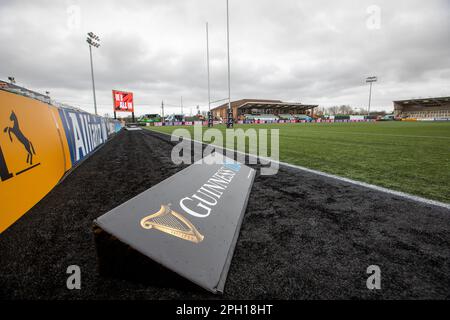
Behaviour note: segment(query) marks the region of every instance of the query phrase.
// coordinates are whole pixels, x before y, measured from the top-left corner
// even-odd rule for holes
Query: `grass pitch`
[[[445,202],[450,203],[450,122],[377,122],[375,123],[336,123],[235,125],[235,128],[250,129],[279,129],[280,141],[280,160],[286,162],[369,183]],[[179,127],[145,127],[148,129],[168,133]],[[213,127],[225,131],[225,126],[221,125]],[[185,126],[189,131],[193,132],[193,127]]]

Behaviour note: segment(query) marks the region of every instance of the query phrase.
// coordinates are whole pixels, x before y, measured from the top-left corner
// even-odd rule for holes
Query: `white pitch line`
[[[450,210],[450,204],[417,196],[407,193],[390,189],[367,183],[343,177],[308,168],[280,161],[275,160],[268,158],[246,153],[228,148],[221,147],[213,144],[209,144],[188,138],[180,136],[181,138],[186,139],[195,143],[210,145],[218,149],[232,151],[246,156],[264,160],[265,162],[269,161],[277,163],[284,166],[296,169],[307,172],[341,181],[378,191],[404,198],[421,203],[432,205],[445,208]],[[150,129],[151,131],[161,133],[169,136],[173,136],[170,134]]]
[[[376,133],[356,132],[350,132],[332,131],[328,131],[325,133],[333,133],[347,135],[345,134],[360,135],[377,136],[390,137],[394,137],[415,138],[420,138],[418,139],[425,138],[431,138],[446,139],[450,139],[450,137],[442,136],[433,136],[413,135],[408,135],[388,134]],[[318,133],[323,134],[323,131],[317,130],[308,130],[307,133]]]

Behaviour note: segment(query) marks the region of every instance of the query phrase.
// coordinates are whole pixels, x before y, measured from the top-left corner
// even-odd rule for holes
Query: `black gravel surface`
[[[97,257],[91,222],[97,217],[184,168],[173,164],[170,155],[172,144],[167,136],[144,130],[121,132],[82,164],[32,209],[0,236],[0,299],[240,299],[401,299],[450,298],[450,211],[443,208],[426,205],[336,180],[281,166],[276,176],[256,176],[230,269],[224,295],[217,296],[181,282],[152,285],[151,274],[143,281],[100,276],[97,269]],[[366,270],[369,265],[378,265],[381,269],[381,290],[368,290],[366,286]],[[81,269],[81,290],[67,290],[66,285],[68,265],[78,265]]]

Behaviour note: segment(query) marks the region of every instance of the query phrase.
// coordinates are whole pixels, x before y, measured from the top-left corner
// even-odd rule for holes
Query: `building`
[[[435,98],[429,98],[417,99],[403,100],[393,101],[394,105],[394,115],[398,117],[405,118],[431,119],[434,118],[450,118],[450,97],[437,97]]]
[[[298,103],[284,102],[280,100],[245,99],[231,101],[231,107],[233,114],[233,118],[235,121],[241,119],[246,114],[272,114],[276,115],[281,114],[307,114],[311,116],[314,114],[314,109],[319,105],[313,105]],[[227,113],[228,103],[225,103],[217,107],[211,109],[212,115],[217,118],[226,119],[227,117]]]

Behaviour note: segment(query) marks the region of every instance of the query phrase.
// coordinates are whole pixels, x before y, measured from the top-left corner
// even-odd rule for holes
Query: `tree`
[[[349,115],[353,113],[353,108],[348,105],[341,105],[339,108],[339,112],[340,114]]]
[[[339,107],[337,106],[333,106],[328,108],[328,112],[332,115],[334,115],[338,114],[339,110]]]

